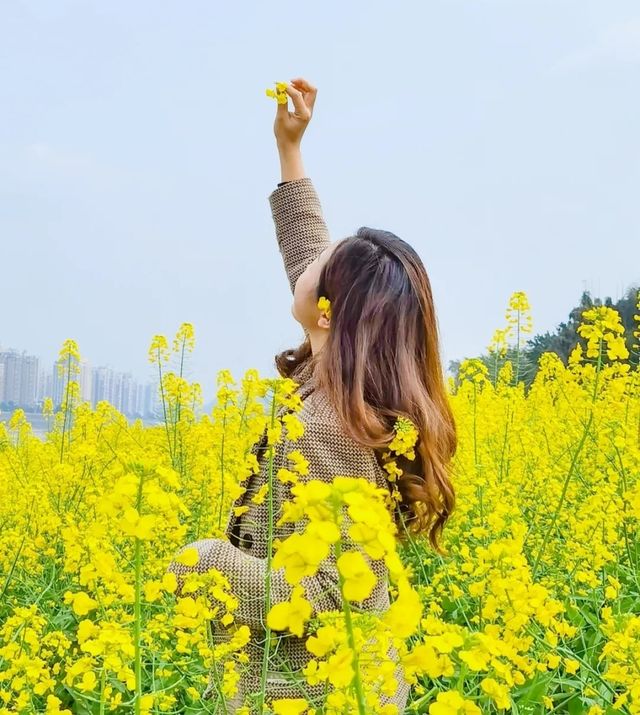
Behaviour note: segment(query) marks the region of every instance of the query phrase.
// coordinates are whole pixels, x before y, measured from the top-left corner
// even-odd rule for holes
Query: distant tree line
[[[640,324],[634,318],[640,311],[637,306],[639,286],[631,286],[622,298],[615,302],[608,296],[604,300],[592,297],[589,291],[583,291],[578,305],[571,310],[566,321],[559,324],[554,331],[536,335],[529,339],[520,350],[520,355],[514,347],[510,347],[501,362],[509,360],[513,363],[519,360],[519,375],[528,389],[536,375],[540,356],[546,352],[555,352],[562,360],[565,365],[571,352],[579,342],[584,345],[584,341],[576,330],[582,321],[582,315],[584,311],[593,307],[604,306],[615,309],[620,315],[625,331],[625,342],[630,355],[626,362],[636,367],[640,359],[639,351],[632,346],[640,341],[632,334],[640,328]],[[449,371],[457,382],[459,370],[462,360],[449,361]],[[487,352],[477,357],[492,370],[496,359]],[[603,362],[608,364],[609,360],[605,354]]]

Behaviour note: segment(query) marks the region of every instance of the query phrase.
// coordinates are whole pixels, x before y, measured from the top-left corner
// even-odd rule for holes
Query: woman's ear
[[[331,304],[328,298],[324,296],[320,296],[317,302],[317,306],[320,311],[320,316],[317,322],[318,327],[325,329],[329,329],[331,314]]]
[[[318,319],[317,324],[320,328],[329,330],[330,325],[330,318],[329,320],[323,312]]]

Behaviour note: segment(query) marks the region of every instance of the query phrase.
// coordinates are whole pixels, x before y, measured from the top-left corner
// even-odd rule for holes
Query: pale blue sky
[[[451,0],[412,2],[94,2],[0,1],[0,273],[4,298],[0,316],[0,344],[26,349],[52,361],[65,338],[73,337],[90,362],[133,372],[140,380],[150,375],[146,352],[153,333],[173,334],[182,321],[194,322],[197,341],[192,373],[211,398],[218,369],[229,368],[238,378],[250,366],[272,375],[275,352],[298,343],[303,333],[290,314],[291,298],[277,248],[267,198],[281,176],[271,128],[276,105],[263,91],[275,81],[303,75],[319,88],[315,114],[304,140],[305,169],[317,187],[334,240],[366,225],[391,230],[412,244],[423,258],[434,288],[445,361],[479,353],[503,321],[508,296],[518,289],[529,293],[537,333],[563,321],[584,288],[616,298],[640,278],[640,10],[636,1],[540,0]]]

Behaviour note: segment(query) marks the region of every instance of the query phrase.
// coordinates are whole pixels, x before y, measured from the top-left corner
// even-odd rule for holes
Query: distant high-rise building
[[[145,386],[139,383],[138,383],[136,387],[136,413],[143,417],[145,416],[145,407],[144,400]]]
[[[107,401],[123,414],[131,416],[148,416],[148,401],[146,397],[149,386],[138,383],[130,373],[117,372],[106,366],[101,366],[93,369],[93,405],[102,400]]]
[[[92,402],[93,381],[91,368],[87,360],[83,359],[78,362],[74,357],[71,362],[76,366],[72,369],[70,376],[71,381],[77,382],[79,386],[79,394],[78,398],[80,402]],[[44,396],[50,396],[54,403],[56,409],[60,407],[66,396],[68,377],[68,370],[67,359],[54,361],[51,384],[50,394]]]
[[[48,372],[44,381],[43,400],[45,397],[49,397],[53,399],[53,374],[50,372]]]
[[[52,387],[50,396],[52,399],[55,409],[60,408],[66,396],[67,386],[67,379],[66,360],[56,360],[53,365],[52,376]],[[75,380],[75,375],[72,373],[71,378]]]
[[[161,403],[159,393],[159,386],[157,382],[155,383],[148,383],[144,389],[144,393],[143,414],[148,418],[156,418],[160,416]]]
[[[22,359],[21,374],[19,404],[24,406],[35,407],[37,400],[39,369],[39,357],[24,354]]]
[[[4,402],[14,403],[18,403],[20,393],[21,365],[20,355],[17,350],[10,350],[0,353],[0,361],[4,366],[4,386],[2,398]]]
[[[80,386],[80,398],[82,402],[86,401],[92,403],[92,393],[93,389],[92,378],[92,370],[87,360],[81,358],[80,365],[80,371],[76,378]]]
[[[135,383],[131,374],[129,373],[124,373],[121,375],[120,390],[120,405],[119,410],[124,414],[128,414],[132,415],[136,413],[135,394]]]
[[[99,401],[107,401],[111,403],[113,398],[112,392],[113,378],[113,371],[109,368],[104,366],[100,366],[93,369],[93,403],[94,407]]]
[[[39,409],[45,397],[51,397],[55,410],[60,408],[66,396],[67,388],[67,362],[58,360],[54,362],[51,371],[45,371],[38,357],[13,349],[0,347],[0,401],[29,410]],[[140,384],[128,373],[117,372],[107,366],[92,367],[86,359],[81,359],[70,377],[79,384],[79,398],[81,402],[89,402],[94,409],[99,401],[107,401],[123,414],[132,417],[154,418],[158,416],[157,384]]]
[[[25,350],[21,353],[14,349],[9,349],[0,353],[0,364],[2,364],[2,389],[0,393],[0,400],[6,402],[26,407],[35,407],[37,400],[39,373],[39,360],[36,356],[28,355]]]
[[[118,372],[112,372],[112,396],[111,403],[117,410],[121,412],[122,398],[122,374]]]
[[[48,396],[47,388],[48,378],[49,377],[43,365],[41,365],[39,370],[38,383],[38,390],[36,396],[36,403],[41,404],[44,398]]]

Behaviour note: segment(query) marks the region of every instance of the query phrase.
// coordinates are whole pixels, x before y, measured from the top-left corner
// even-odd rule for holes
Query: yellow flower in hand
[[[286,91],[287,83],[285,82],[275,82],[276,90],[269,88],[266,89],[266,95],[270,97],[275,98],[279,104],[286,104],[288,100]]]

